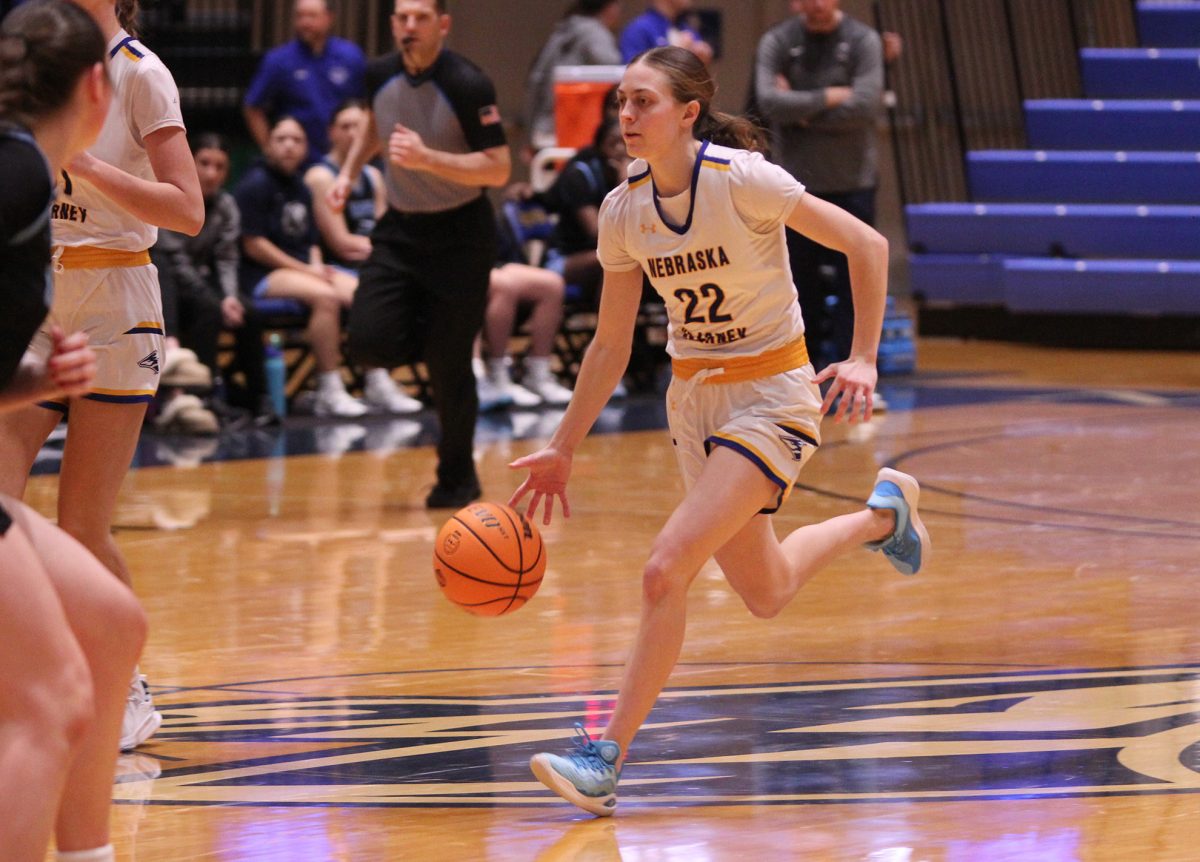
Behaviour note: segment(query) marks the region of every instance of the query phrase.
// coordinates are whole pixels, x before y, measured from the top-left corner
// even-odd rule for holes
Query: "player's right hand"
[[[551,524],[555,497],[560,500],[564,517],[570,518],[570,508],[566,490],[572,464],[572,456],[551,447],[547,447],[511,462],[509,467],[516,470],[529,469],[529,475],[510,498],[508,505],[516,510],[525,496],[533,494],[523,514],[532,520],[535,516],[538,507],[544,500],[543,525]]]

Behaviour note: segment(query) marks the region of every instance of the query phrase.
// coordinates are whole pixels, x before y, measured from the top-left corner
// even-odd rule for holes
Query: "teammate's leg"
[[[101,847],[107,844],[112,784],[126,699],[126,687],[145,641],[146,618],[132,591],[115,581],[98,561],[77,541],[30,511],[22,509],[14,518],[30,540],[56,593],[73,637],[81,649],[90,673],[94,717],[69,768],[55,827],[57,848],[68,851]]]
[[[63,415],[60,411],[36,405],[0,414],[0,493],[19,499],[23,497],[29,474],[40,449]]]
[[[35,549],[19,525],[13,523],[0,536],[0,628],[5,634],[4,648],[0,650],[0,798],[4,799],[5,815],[0,821],[0,847],[4,848],[5,858],[20,862],[42,862],[49,841],[67,771],[88,732],[93,713],[92,680],[82,650],[71,635],[65,613]],[[17,504],[4,501],[6,512],[15,513]],[[109,753],[115,758],[115,746]]]
[[[132,579],[126,561],[112,535],[111,527],[121,486],[132,462],[147,406],[143,403],[115,404],[77,397],[71,401],[69,429],[60,473],[58,508],[59,526],[81,543],[124,583],[132,587]]]

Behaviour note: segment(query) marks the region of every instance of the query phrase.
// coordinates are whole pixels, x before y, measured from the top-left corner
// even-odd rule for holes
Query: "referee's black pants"
[[[372,234],[373,251],[361,269],[359,284],[350,310],[348,340],[351,355],[362,364],[390,368],[423,359],[427,367],[441,431],[438,447],[437,481],[441,486],[458,487],[477,481],[473,459],[473,439],[478,410],[476,384],[471,365],[473,343],[483,324],[490,272],[497,254],[494,215],[488,198],[483,197],[454,210],[428,214],[407,214],[389,209]]]

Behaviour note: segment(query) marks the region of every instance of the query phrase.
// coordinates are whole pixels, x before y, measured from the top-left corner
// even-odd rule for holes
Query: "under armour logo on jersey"
[[[158,376],[160,370],[157,350],[155,350],[137,362],[139,367],[151,370]]]
[[[640,224],[640,229],[643,234],[656,234],[656,225],[652,223],[649,224],[644,223]]]

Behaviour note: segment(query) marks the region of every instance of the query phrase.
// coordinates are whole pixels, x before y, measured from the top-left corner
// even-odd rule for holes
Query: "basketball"
[[[450,601],[470,613],[482,616],[498,616],[519,609],[536,593],[542,581],[546,565],[544,544],[537,528],[524,517],[506,505],[480,501],[458,510],[442,527],[436,539],[433,560],[434,574],[443,593]]]

